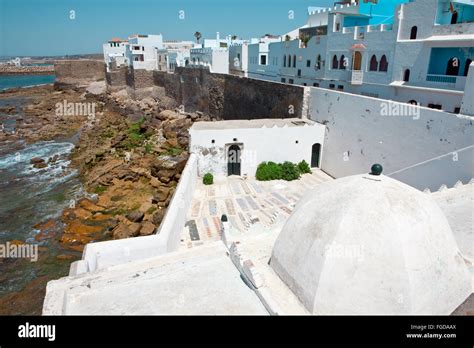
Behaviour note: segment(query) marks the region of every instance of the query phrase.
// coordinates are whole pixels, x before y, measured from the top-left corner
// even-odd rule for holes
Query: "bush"
[[[258,167],[256,173],[256,179],[260,181],[264,181],[281,179],[282,177],[282,171],[281,166],[273,162],[262,162]]]
[[[300,173],[298,168],[295,164],[288,161],[287,161],[280,165],[281,166],[282,174],[281,178],[284,180],[289,181],[295,180],[300,178]]]
[[[206,173],[203,177],[203,184],[206,185],[212,185],[213,183],[213,175],[210,173]]]
[[[308,163],[304,160],[298,163],[298,169],[301,174],[311,173],[311,170]]]

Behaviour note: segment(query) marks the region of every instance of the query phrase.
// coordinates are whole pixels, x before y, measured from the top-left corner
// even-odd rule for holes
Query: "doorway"
[[[362,59],[362,55],[359,51],[355,51],[353,55],[353,70],[361,70]]]
[[[320,158],[321,144],[317,143],[316,143],[312,145],[311,165],[311,167],[319,167],[320,165]]]
[[[227,162],[228,176],[233,175],[241,175],[241,161],[240,157],[241,153],[241,149],[239,145],[234,144],[229,147],[228,151]]]

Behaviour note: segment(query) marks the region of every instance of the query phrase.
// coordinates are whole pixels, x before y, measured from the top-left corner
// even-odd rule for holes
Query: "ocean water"
[[[26,87],[45,84],[49,84],[54,83],[55,75],[0,75],[0,90],[3,90],[11,88]]]
[[[66,275],[69,266],[68,262],[60,262],[54,257],[64,251],[55,239],[39,239],[35,238],[40,231],[36,229],[36,224],[51,219],[57,221],[60,229],[58,218],[64,209],[73,201],[83,195],[83,189],[75,169],[70,166],[70,154],[74,147],[76,136],[70,138],[53,141],[43,141],[30,144],[17,140],[4,139],[0,141],[0,244],[5,245],[8,241],[16,240],[38,245],[41,249],[39,254],[45,262],[33,262],[11,259],[3,260],[0,264],[0,301],[3,296],[22,289],[30,282],[42,276],[47,276],[53,279]],[[12,105],[16,107],[16,114],[0,114],[0,121],[4,126],[5,131],[10,132],[16,129],[16,117],[23,116],[22,107],[28,101],[27,96],[0,100],[0,106],[7,105]],[[41,169],[34,168],[30,162],[33,157],[40,157],[46,161],[56,155],[58,160]],[[37,306],[41,307],[42,299],[37,299]],[[16,313],[13,303],[11,313]]]

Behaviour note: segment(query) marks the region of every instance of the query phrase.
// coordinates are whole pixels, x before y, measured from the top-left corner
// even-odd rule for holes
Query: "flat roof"
[[[271,128],[276,126],[280,128],[285,126],[290,127],[312,126],[312,125],[316,124],[315,122],[307,119],[293,118],[279,119],[270,119],[241,120],[207,121],[195,122],[191,128],[191,129],[196,130],[207,130],[230,129],[236,129],[240,128],[244,129],[253,128]]]

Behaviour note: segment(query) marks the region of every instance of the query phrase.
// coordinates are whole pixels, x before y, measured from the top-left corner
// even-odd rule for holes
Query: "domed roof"
[[[430,196],[396,180],[382,175],[365,174],[346,177],[321,184],[305,195],[295,208],[275,242],[270,265],[302,302],[311,313],[324,314],[449,314],[468,297],[472,290],[469,272],[460,254],[445,216]]]

